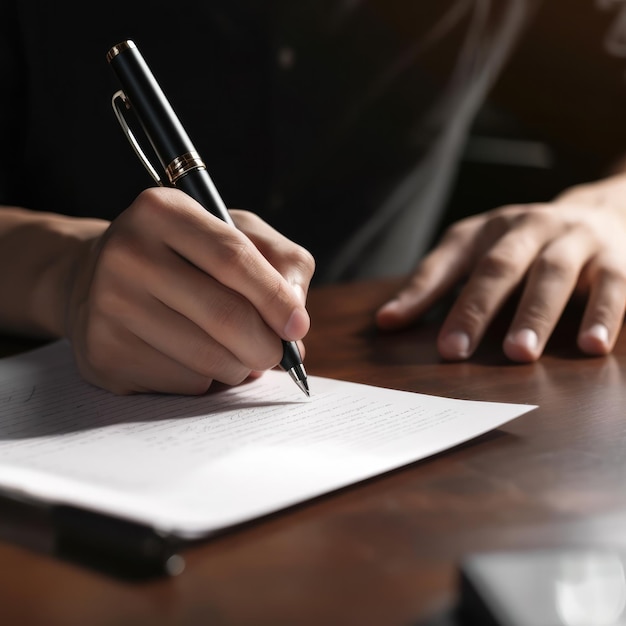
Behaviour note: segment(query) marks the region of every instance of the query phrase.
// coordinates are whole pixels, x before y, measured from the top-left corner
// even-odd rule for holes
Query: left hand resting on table
[[[523,283],[522,295],[503,344],[504,353],[513,361],[528,362],[539,358],[568,301],[574,293],[584,295],[587,300],[577,339],[580,350],[587,355],[604,355],[612,350],[623,322],[626,305],[626,175],[618,175],[601,181],[569,188],[551,203],[507,206],[467,218],[452,225],[435,248],[420,262],[408,282],[394,298],[379,309],[376,319],[380,328],[393,329],[405,327],[417,319],[462,280],[467,279],[443,324],[438,337],[438,349],[444,359],[461,360],[470,357],[480,342],[489,324],[513,291]]]

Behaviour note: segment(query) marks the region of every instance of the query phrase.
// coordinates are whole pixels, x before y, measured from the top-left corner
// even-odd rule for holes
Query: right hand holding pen
[[[88,381],[117,393],[153,392],[201,394],[215,381],[235,386],[253,373],[275,367],[283,357],[281,339],[299,341],[307,334],[310,321],[304,305],[314,266],[313,258],[307,251],[285,238],[252,213],[232,211],[237,230],[211,214],[185,194],[172,188],[146,189],[123,214],[118,217],[102,235],[87,246],[70,294],[66,326],[80,371]]]

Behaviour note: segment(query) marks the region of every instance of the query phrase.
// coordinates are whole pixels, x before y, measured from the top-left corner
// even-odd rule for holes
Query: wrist
[[[60,337],[66,335],[66,321],[75,283],[93,242],[108,226],[108,221],[70,217],[49,213],[42,213],[19,209],[8,208],[0,210],[0,290],[8,296],[0,308],[0,325],[11,331],[32,336],[47,337]]]

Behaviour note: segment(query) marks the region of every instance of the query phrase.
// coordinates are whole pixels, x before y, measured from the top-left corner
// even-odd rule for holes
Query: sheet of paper
[[[117,396],[83,382],[76,370],[68,342],[59,341],[34,351],[0,360],[0,489],[15,491],[52,503],[67,503],[141,522],[184,537],[200,536],[280,509],[435,454],[491,430],[528,411],[535,406],[455,400],[310,376],[312,397],[307,399],[284,371],[270,371],[254,382],[199,397],[157,395]]]

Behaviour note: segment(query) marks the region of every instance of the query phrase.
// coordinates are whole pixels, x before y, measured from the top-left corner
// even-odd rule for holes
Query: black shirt
[[[73,215],[115,218],[143,188],[153,183],[126,141],[110,106],[111,96],[119,87],[104,57],[111,46],[125,39],[135,40],[196,145],[227,205],[255,211],[280,231],[312,251],[318,262],[317,280],[350,278],[386,237],[391,251],[408,269],[429,239],[428,223],[441,218],[452,179],[475,115],[498,77],[494,94],[513,113],[518,108],[534,123],[551,125],[550,108],[565,111],[575,126],[580,120],[580,107],[559,97],[559,89],[574,79],[560,70],[566,48],[555,46],[553,56],[545,55],[545,67],[528,70],[535,39],[549,51],[550,31],[566,37],[592,14],[600,23],[589,30],[594,47],[577,40],[581,53],[602,56],[600,38],[616,15],[598,10],[590,0],[571,0],[570,22],[558,19],[556,3],[544,3],[538,14],[532,12],[541,0],[511,0],[495,3],[480,24],[479,3],[438,0],[411,2],[404,0],[256,0],[188,1],[178,7],[160,0],[127,2],[115,10],[107,3],[45,2],[41,0],[2,0],[0,30],[0,202]],[[495,49],[503,46],[503,63],[491,69],[485,65]],[[408,202],[395,192],[407,182],[416,202]],[[502,43],[496,38],[510,17],[515,27]],[[616,112],[621,104],[621,85],[609,93]],[[333,264],[346,250],[353,255],[333,273]],[[555,123],[561,144],[567,144],[568,128]],[[505,64],[523,32],[527,33],[510,65]],[[528,94],[535,82],[534,70],[544,91]],[[611,155],[623,135],[612,135]],[[604,149],[586,142],[586,154]],[[527,93],[514,92],[519,78]],[[423,231],[421,239],[402,236]],[[580,78],[598,77],[591,70]],[[555,93],[545,91],[552,80]]]
[[[148,2],[128,1],[119,11],[102,2],[88,8],[76,2],[19,1],[3,3],[2,40],[2,140],[0,201],[40,210],[115,218],[151,180],[139,164],[111,112],[110,97],[118,87],[104,57],[111,46],[125,39],[135,40],[196,145],[228,207],[252,209],[285,234],[310,249],[318,259],[318,277],[352,231],[371,216],[398,170],[422,155],[423,147],[405,145],[407,131],[432,105],[443,78],[415,63],[385,75],[449,7],[450,2],[421,3],[409,12],[406,1],[365,2],[351,10],[345,2],[307,0],[303,2],[238,0],[184,3],[184,11],[160,0]]]

